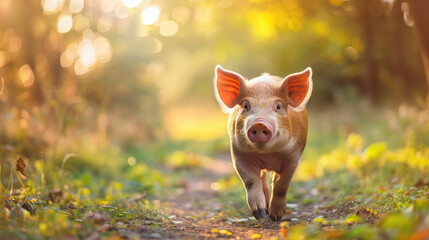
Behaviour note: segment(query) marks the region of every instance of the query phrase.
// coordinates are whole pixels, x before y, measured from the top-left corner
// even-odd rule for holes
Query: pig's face
[[[237,148],[244,151],[267,152],[278,152],[286,150],[294,146],[295,139],[292,137],[288,111],[302,111],[311,94],[312,85],[311,78],[311,69],[309,68],[302,72],[290,75],[285,78],[282,78],[266,74],[248,81],[239,74],[222,69],[219,65],[216,69],[215,86],[217,98],[222,108],[228,112],[232,111],[230,117],[230,133]]]

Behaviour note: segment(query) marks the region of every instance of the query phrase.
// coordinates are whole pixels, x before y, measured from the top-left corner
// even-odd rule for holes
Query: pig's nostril
[[[252,142],[260,144],[264,144],[270,141],[271,137],[272,137],[272,133],[271,129],[264,124],[262,123],[256,123],[252,126],[250,127],[247,133],[249,140]]]

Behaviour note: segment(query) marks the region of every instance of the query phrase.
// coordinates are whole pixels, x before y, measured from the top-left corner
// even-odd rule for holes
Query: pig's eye
[[[249,109],[249,108],[248,104],[244,104],[243,108],[248,111]]]
[[[250,105],[246,100],[243,104],[243,108],[247,111],[251,110],[250,109]]]
[[[276,110],[280,110],[281,109],[281,105],[277,105]]]

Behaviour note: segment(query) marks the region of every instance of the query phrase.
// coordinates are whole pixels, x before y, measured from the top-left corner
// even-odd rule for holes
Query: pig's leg
[[[265,197],[267,205],[270,201],[271,194],[269,182],[268,184],[268,172],[266,171],[262,171],[262,177],[261,175],[262,181],[263,190]],[[268,205],[267,208],[268,210]]]
[[[280,174],[276,173],[274,174],[273,183],[273,188],[272,197],[269,206],[269,210],[270,218],[274,221],[280,221],[285,211],[286,205],[286,198],[288,189],[294,173],[299,162],[299,160],[295,163],[291,163],[284,166],[283,170]]]
[[[263,189],[263,185],[261,175],[261,169],[244,160],[243,161],[237,160],[235,163],[235,167],[237,172],[241,179],[246,189],[247,201],[250,210],[252,214],[256,219],[260,219],[266,216],[267,203]]]

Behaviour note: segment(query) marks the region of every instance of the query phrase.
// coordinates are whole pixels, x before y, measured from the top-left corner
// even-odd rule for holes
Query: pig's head
[[[265,74],[249,81],[239,74],[225,69],[218,65],[215,70],[214,88],[217,99],[224,112],[230,112],[230,134],[239,149],[261,152],[266,152],[281,151],[295,141],[292,137],[291,131],[294,126],[291,126],[292,118],[297,116],[297,114],[291,114],[291,111],[299,112],[304,110],[305,106],[311,95],[312,89],[312,69],[308,68],[301,72],[292,74],[282,78]],[[300,130],[296,128],[295,132]]]

